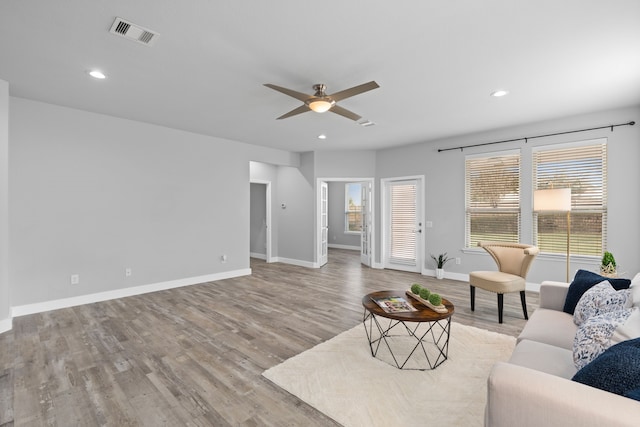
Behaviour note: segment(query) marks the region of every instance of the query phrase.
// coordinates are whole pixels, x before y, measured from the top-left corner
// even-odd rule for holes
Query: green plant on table
[[[601,273],[612,275],[616,273],[617,265],[614,257],[612,253],[608,251],[605,251],[602,258],[600,269]]]
[[[416,295],[419,295],[422,288],[421,284],[415,283],[411,285],[411,292]]]
[[[435,293],[431,293],[429,297],[429,302],[435,306],[440,306],[442,303],[442,299],[440,295]]]
[[[419,297],[425,300],[428,300],[431,293],[430,292],[427,288],[423,288],[420,290]]]

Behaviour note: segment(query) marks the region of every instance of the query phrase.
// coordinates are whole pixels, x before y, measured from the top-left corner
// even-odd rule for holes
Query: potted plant
[[[452,260],[453,259],[448,257],[446,252],[444,253],[437,256],[437,257],[432,254],[431,257],[435,262],[436,264],[436,277],[441,280],[444,276],[444,265],[448,262]]]
[[[609,277],[617,277],[617,267],[615,259],[611,252],[605,251],[603,255],[600,267],[600,272],[602,276]]]

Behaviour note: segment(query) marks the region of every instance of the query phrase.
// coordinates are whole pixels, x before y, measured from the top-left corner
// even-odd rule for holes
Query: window
[[[465,162],[465,177],[466,219],[465,230],[466,248],[476,247],[479,240],[497,240],[519,243],[520,232],[520,150],[511,151],[473,156],[467,156]]]
[[[362,183],[345,183],[345,233],[360,233],[362,229],[362,215],[361,217],[362,207],[361,199],[362,193]]]
[[[607,171],[606,166],[606,139],[598,139],[579,143],[558,145],[551,147],[539,147],[533,150],[533,189],[558,188],[572,188],[572,204],[570,216],[571,230],[570,252],[577,255],[600,256],[606,248],[607,187],[606,182]],[[566,232],[567,218],[565,213],[534,213],[533,228],[534,241],[542,252],[567,254]]]

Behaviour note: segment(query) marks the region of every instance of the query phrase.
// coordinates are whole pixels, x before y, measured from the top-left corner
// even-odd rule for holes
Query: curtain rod
[[[446,151],[457,150],[463,151],[464,148],[467,148],[497,144],[518,141],[524,140],[526,144],[529,139],[533,139],[568,134],[610,128],[613,133],[614,127],[625,126],[631,126],[635,125],[635,121],[631,121],[631,122],[598,127],[583,129],[560,132],[534,136],[517,138],[513,139],[482,143],[475,144],[450,148],[438,149],[438,152],[442,152]]]

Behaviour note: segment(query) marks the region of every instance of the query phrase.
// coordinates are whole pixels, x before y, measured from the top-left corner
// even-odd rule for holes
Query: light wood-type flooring
[[[525,324],[518,293],[505,295],[504,324],[498,325],[496,295],[477,289],[476,312],[470,312],[468,283],[391,270],[371,269],[360,265],[358,252],[331,249],[328,264],[318,270],[251,259],[252,275],[19,317],[13,320],[13,330],[0,335],[0,426],[138,426],[336,426],[335,422],[261,376],[263,371],[356,325],[363,319],[362,296],[372,291],[388,289],[403,291],[413,282],[421,283],[450,300],[456,306],[453,321],[516,336]],[[537,293],[527,293],[530,315],[538,304]]]

